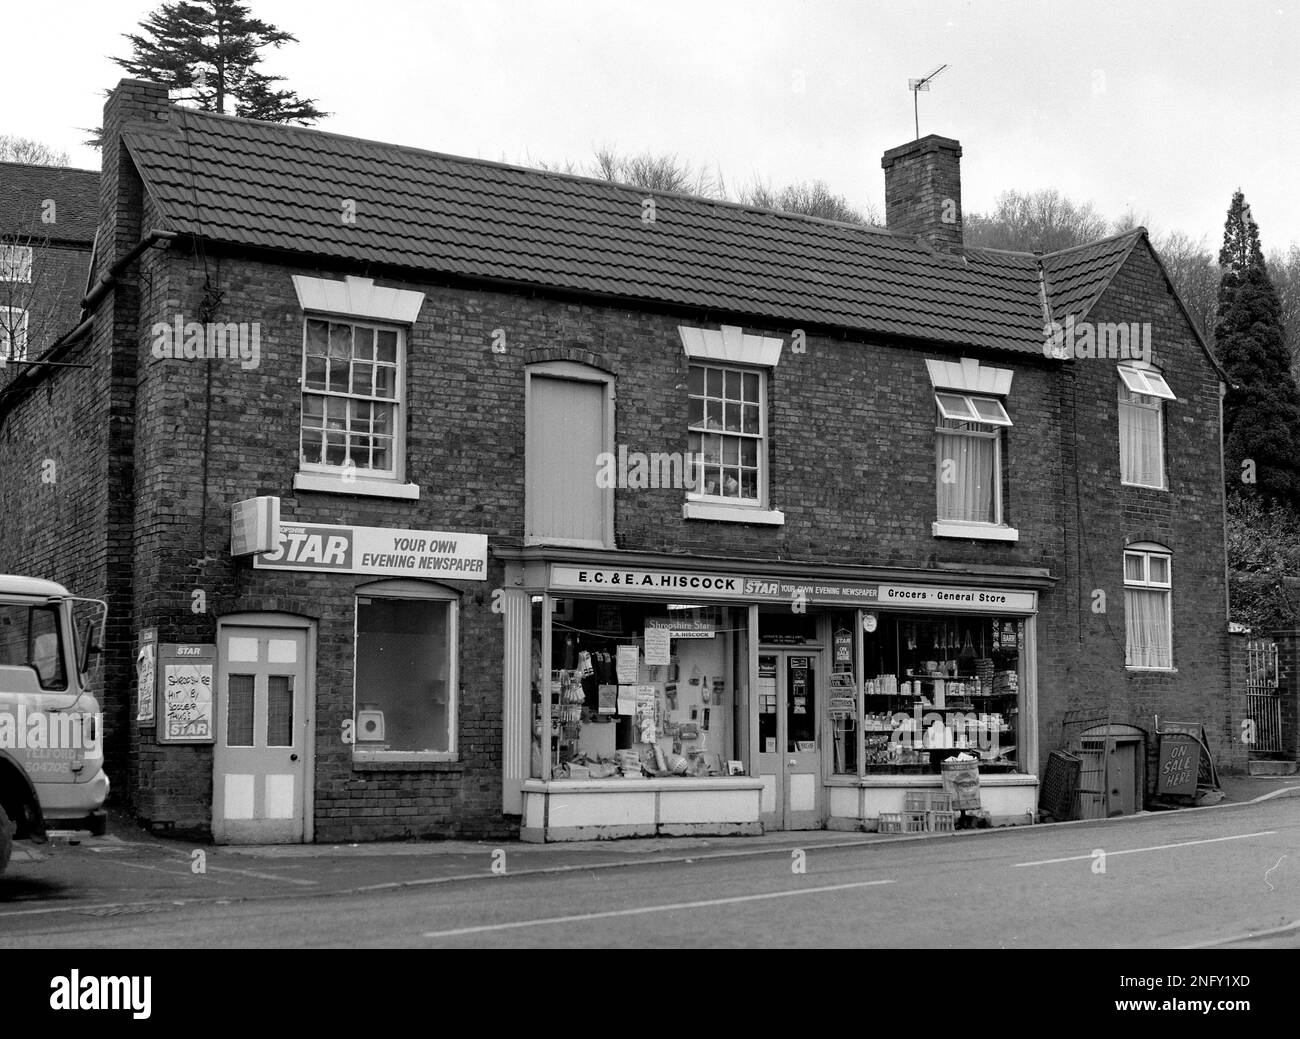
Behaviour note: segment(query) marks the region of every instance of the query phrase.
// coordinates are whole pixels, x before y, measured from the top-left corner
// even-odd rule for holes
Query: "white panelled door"
[[[223,626],[219,638],[214,759],[213,836],[218,843],[295,843],[305,841],[306,776],[309,735],[306,727],[307,631],[293,628]]]

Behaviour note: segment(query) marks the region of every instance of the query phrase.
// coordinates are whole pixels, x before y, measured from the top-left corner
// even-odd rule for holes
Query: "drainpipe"
[[[176,237],[176,232],[155,230],[148,234],[127,253],[112,264],[108,271],[87,293],[80,302],[83,312],[93,309],[103,297],[116,283],[119,276],[148,249],[161,240],[169,242]]]

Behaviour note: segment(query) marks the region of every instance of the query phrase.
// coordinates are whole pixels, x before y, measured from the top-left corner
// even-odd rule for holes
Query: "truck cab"
[[[92,667],[101,651],[107,608],[103,601],[76,597],[57,582],[0,574],[0,872],[8,864],[13,840],[44,840],[47,824],[84,828],[102,834],[110,782],[103,769],[103,720],[100,704],[90,687]]]

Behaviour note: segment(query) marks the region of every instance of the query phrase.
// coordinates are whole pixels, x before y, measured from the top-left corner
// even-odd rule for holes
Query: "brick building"
[[[99,209],[99,174],[92,171],[0,161],[0,360],[21,360],[44,352],[56,339],[76,326],[80,317],[80,302],[86,291]]]
[[[529,838],[874,826],[915,788],[939,788],[945,758],[979,758],[979,803],[1001,824],[1032,820],[1045,761],[1067,730],[1113,739],[1110,811],[1137,809],[1152,789],[1155,715],[1203,721],[1220,764],[1240,758],[1229,713],[1219,396],[1223,376],[1193,329],[1144,230],[1046,256],[963,246],[958,143],[932,135],[885,154],[887,231],[184,110],[153,84],[123,80],[107,104],[93,326],[55,351],[90,368],[42,370],[0,401],[6,528],[0,570],[31,571],[110,601],[110,644],[104,671],[109,763],[143,820],[235,841],[519,834]],[[67,457],[54,485],[7,478]]]

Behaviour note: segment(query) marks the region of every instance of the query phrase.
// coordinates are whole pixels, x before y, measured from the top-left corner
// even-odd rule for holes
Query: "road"
[[[400,880],[367,892],[356,890],[390,874],[378,869],[381,858],[240,860],[213,875],[202,899],[180,898],[163,884],[165,867],[102,856],[92,864],[102,874],[131,873],[139,879],[114,902],[92,906],[67,889],[43,897],[27,872],[18,881],[21,897],[4,898],[8,878],[0,879],[0,947],[7,948],[507,948],[794,948],[857,947],[1104,948],[1213,946],[1300,947],[1300,798],[1283,798],[1230,808],[1154,814],[1107,822],[962,833],[949,837],[847,845],[822,832],[786,836],[784,847],[744,847],[741,854],[648,860],[605,852],[569,858],[561,872],[531,872],[540,859],[508,851],[504,876],[489,872],[486,848],[477,857],[474,879],[450,879],[427,859],[402,858]],[[172,855],[172,880],[182,882],[186,862]]]

